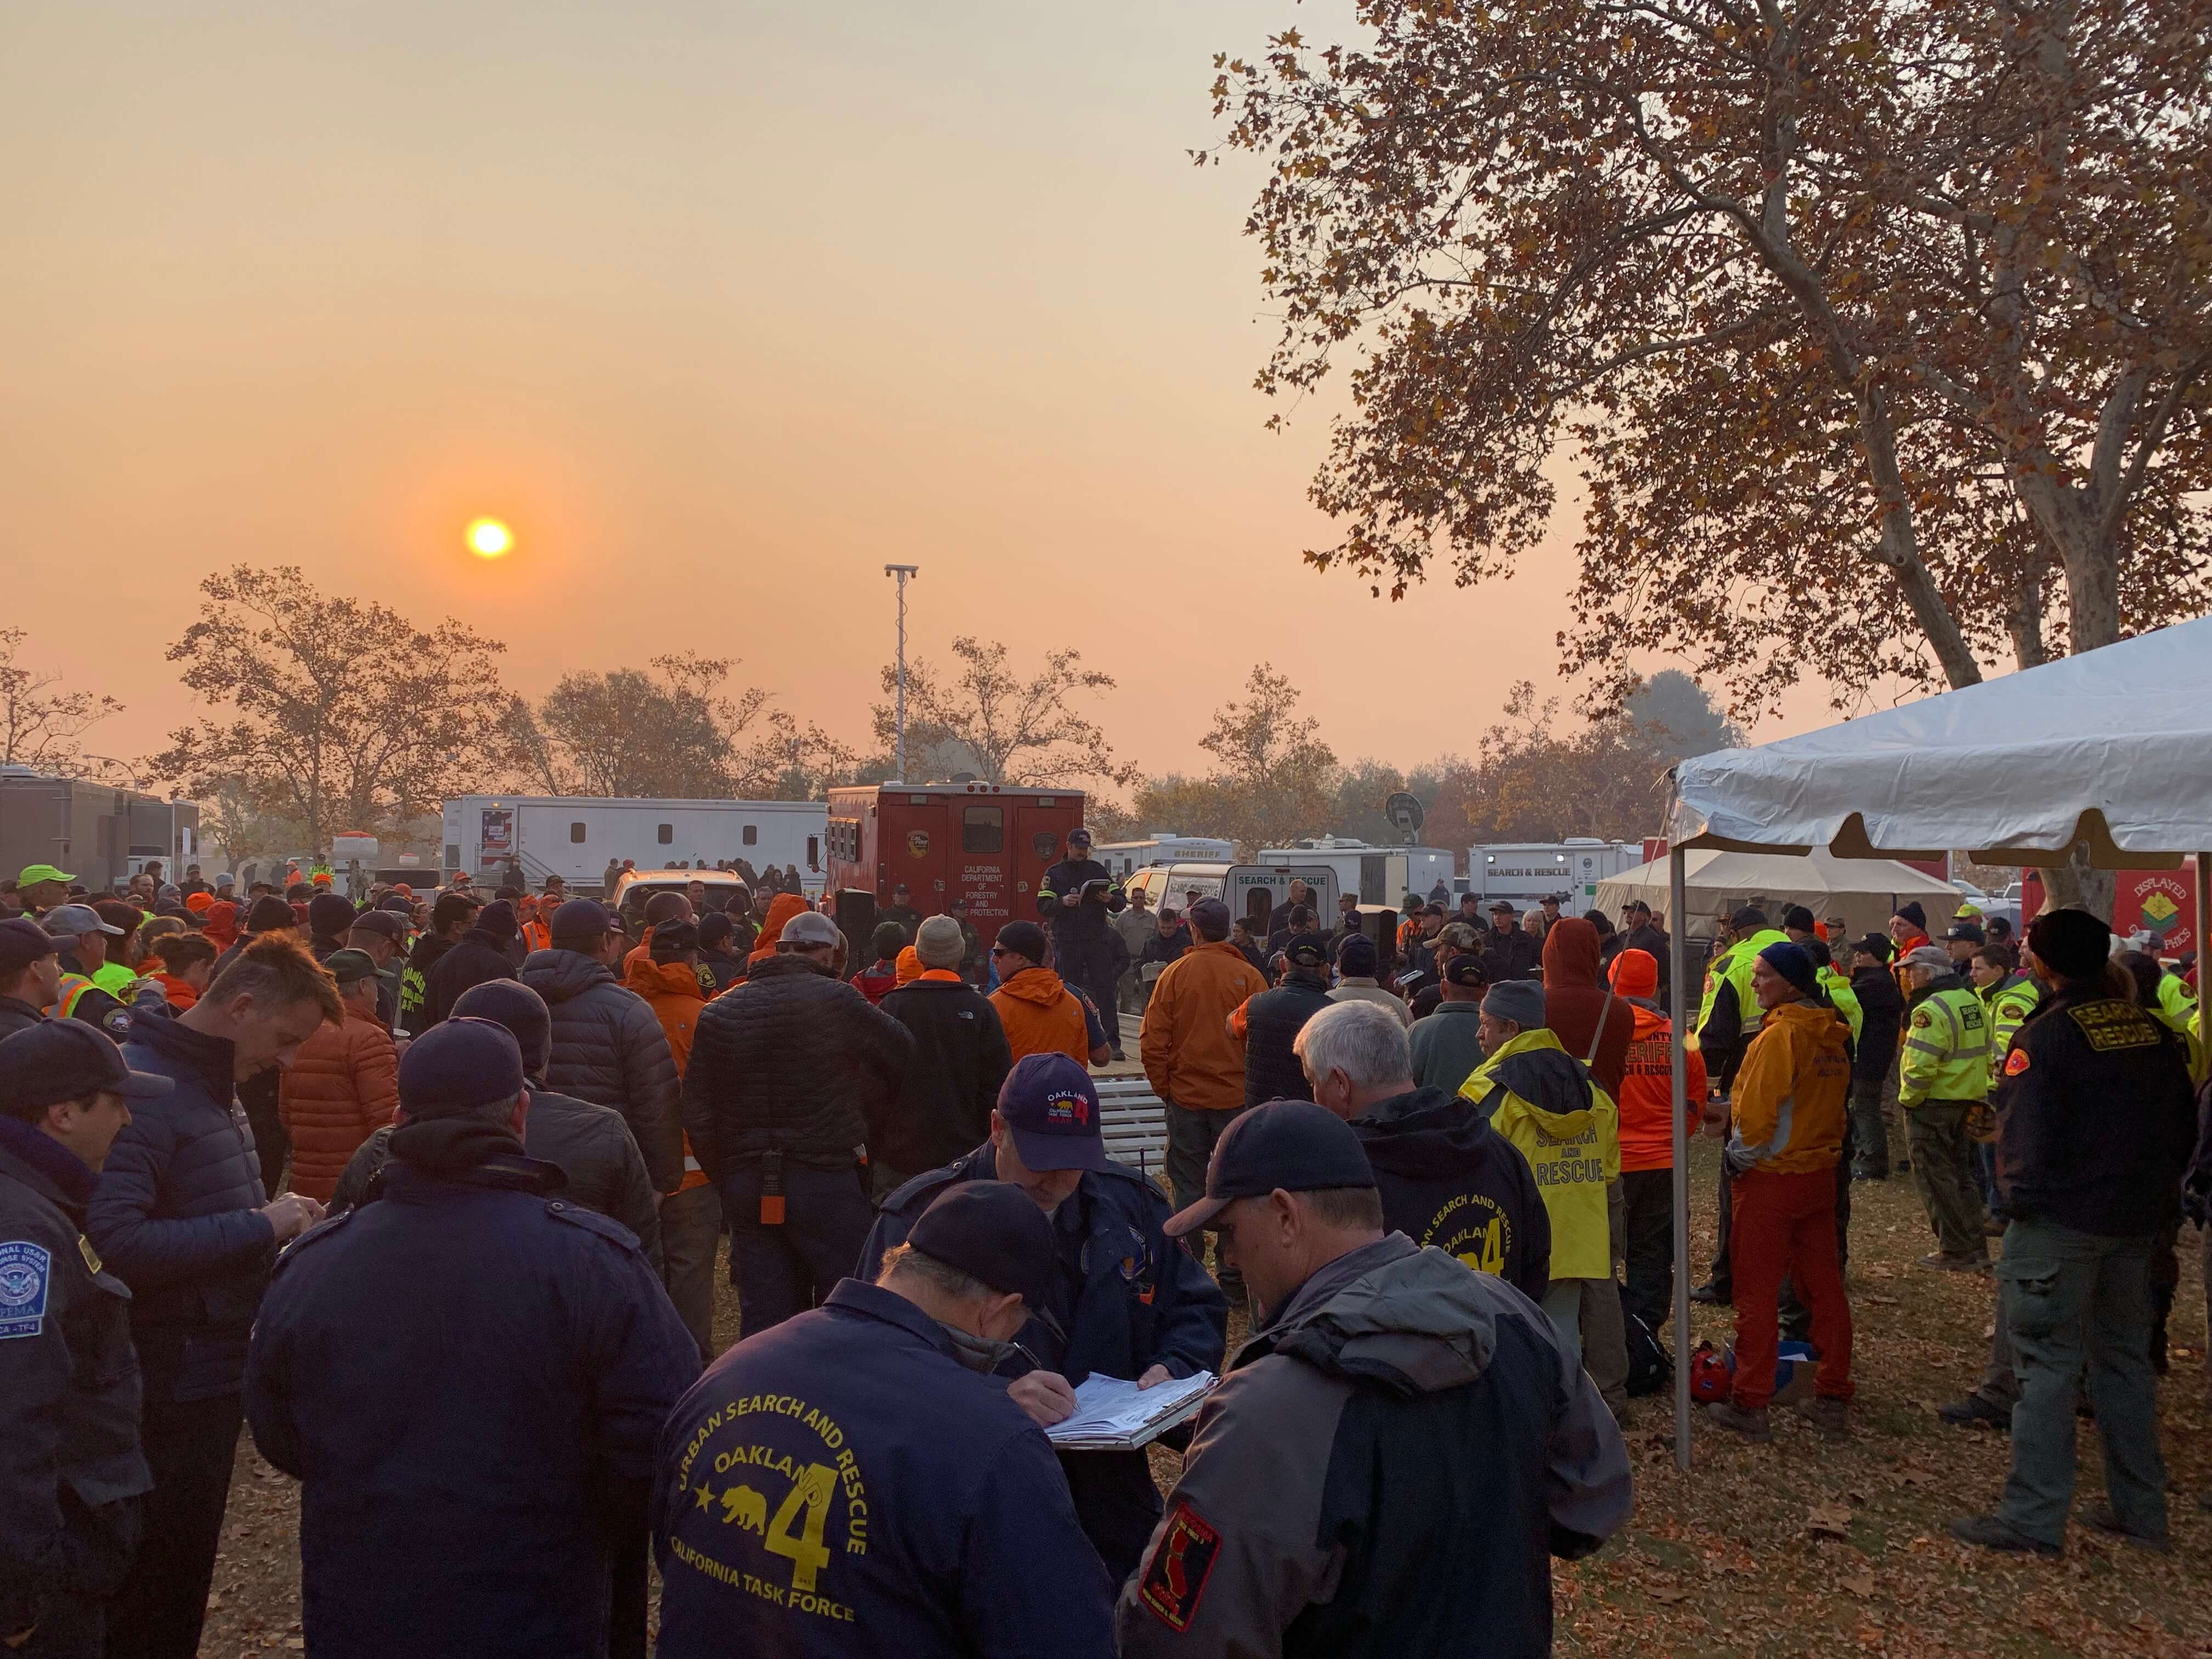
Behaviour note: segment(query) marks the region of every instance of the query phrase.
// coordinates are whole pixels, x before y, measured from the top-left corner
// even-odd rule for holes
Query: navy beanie
[[[502,1025],[478,1018],[459,1017],[447,1018],[410,1043],[399,1065],[398,1083],[402,1109],[410,1121],[459,1115],[514,1099],[526,1088],[520,1049],[514,1035]]]
[[[1759,954],[1759,957],[1802,994],[1809,997],[1818,995],[1817,973],[1811,956],[1795,941],[1781,941],[1765,947]]]

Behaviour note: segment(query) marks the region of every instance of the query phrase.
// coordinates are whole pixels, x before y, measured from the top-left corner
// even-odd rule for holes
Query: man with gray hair
[[[1346,1002],[1319,1012],[1300,1030],[1294,1047],[1316,1102],[1351,1124],[1364,1148],[1382,1198],[1385,1225],[1422,1245],[1440,1248],[1472,1268],[1501,1277],[1540,1304],[1547,1289],[1551,1234],[1549,1218],[1527,1158],[1454,1089],[1415,1085],[1406,1032],[1389,1010],[1368,1002]]]

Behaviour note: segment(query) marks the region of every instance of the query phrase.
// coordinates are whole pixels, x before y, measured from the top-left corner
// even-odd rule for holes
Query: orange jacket
[[[1064,1053],[1087,1066],[1090,1054],[1087,1024],[1081,1004],[1066,989],[1060,975],[1048,968],[1034,967],[1017,972],[988,998],[1000,1016],[1014,1060],[1036,1053]]]
[[[1732,1134],[1725,1152],[1730,1167],[1740,1172],[1749,1167],[1779,1173],[1801,1173],[1832,1169],[1840,1158],[1850,1068],[1845,1052],[1849,1027],[1834,1008],[1796,1000],[1767,1011],[1739,1066],[1731,1091]]]
[[[694,1041],[698,1015],[706,1000],[692,966],[684,962],[654,963],[648,955],[641,962],[635,952],[628,963],[624,986],[644,1000],[653,1010],[668,1041],[679,1079],[685,1070]],[[708,1178],[694,1157],[687,1135],[684,1139],[684,1175],[677,1190],[681,1193],[708,1184]]]
[[[398,1107],[397,1084],[398,1056],[392,1038],[374,1015],[349,1006],[343,1025],[323,1025],[301,1047],[291,1066],[280,1075],[278,1112],[293,1140],[292,1188],[301,1194],[327,1204],[349,1158],[376,1129],[392,1121]]]
[[[1139,1054],[1147,1079],[1161,1098],[1190,1109],[1228,1110],[1244,1104],[1244,1045],[1231,1033],[1229,1021],[1250,997],[1267,988],[1266,979],[1231,943],[1200,940],[1167,967],[1156,981],[1143,1018]]]
[[[148,975],[161,986],[169,1006],[179,1013],[193,1007],[200,994],[188,982],[162,971],[155,971]]]
[[[748,963],[760,961],[774,955],[783,928],[790,920],[809,909],[806,901],[799,895],[778,894],[773,898],[752,951],[747,957]]]

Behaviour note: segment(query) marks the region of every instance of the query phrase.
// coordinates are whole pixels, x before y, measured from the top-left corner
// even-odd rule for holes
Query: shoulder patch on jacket
[[[2031,1062],[2029,1054],[2025,1048],[2015,1048],[2008,1057],[2003,1068],[2004,1074],[2008,1077],[2018,1076],[2030,1069]]]
[[[1220,1547],[1220,1534],[1185,1502],[1179,1502],[1170,1514],[1140,1583],[1140,1599],[1161,1622],[1179,1633],[1186,1632],[1196,1613]]]
[[[2092,1048],[2099,1052],[2154,1046],[2160,1041],[2160,1031],[2148,1017],[2133,1004],[2112,999],[2081,1004],[2069,1008],[2068,1013],[2087,1037]]]
[[[271,1277],[283,1271],[306,1249],[340,1231],[353,1218],[360,1213],[360,1206],[356,1206],[326,1218],[280,1249],[277,1258],[271,1269]]]
[[[556,1219],[599,1235],[617,1245],[632,1252],[641,1251],[641,1247],[637,1236],[620,1223],[568,1200],[552,1199],[546,1201],[546,1212]]]
[[[0,1243],[0,1340],[39,1336],[42,1329],[51,1279],[52,1255],[45,1248],[26,1240]]]

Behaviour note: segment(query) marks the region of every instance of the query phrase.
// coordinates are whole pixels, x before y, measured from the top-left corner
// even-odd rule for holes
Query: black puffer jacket
[[[481,928],[471,927],[437,961],[426,979],[423,1030],[449,1018],[453,1004],[463,993],[478,984],[519,976],[502,937]]]
[[[168,1096],[134,1103],[131,1121],[115,1139],[87,1209],[86,1230],[99,1256],[132,1290],[131,1325],[150,1400],[187,1401],[220,1396],[242,1389],[248,1336],[276,1255],[273,1229],[258,1211],[266,1201],[252,1135],[234,1098],[233,1045],[160,1015],[135,1016],[123,1054],[132,1069],[169,1077],[176,1085]]]
[[[908,1176],[962,1158],[989,1137],[991,1112],[1012,1063],[1011,1049],[997,1012],[989,1000],[963,981],[922,977],[888,994],[878,1006],[913,1034],[916,1047],[893,1106],[870,1122],[869,1144],[872,1159]]]
[[[526,1156],[559,1166],[568,1182],[562,1195],[630,1228],[657,1267],[661,1260],[656,1205],[642,1158],[622,1115],[611,1109],[544,1090],[532,1083],[523,1147]],[[339,1179],[330,1206],[332,1214],[359,1206],[366,1199],[372,1180],[389,1159],[389,1142],[396,1125],[387,1125],[377,1130],[356,1152]]]
[[[683,1086],[683,1124],[696,1158],[718,1184],[731,1164],[777,1149],[793,1163],[828,1169],[852,1167],[867,1139],[867,1126],[891,1108],[915,1049],[914,1037],[898,1020],[870,1005],[861,993],[801,956],[786,954],[757,962],[747,981],[706,1006],[699,1018]]]
[[[1276,988],[1254,996],[1246,1006],[1245,1105],[1251,1106],[1278,1098],[1311,1099],[1311,1091],[1291,1047],[1298,1033],[1314,1015],[1334,1006],[1320,973],[1293,969]]]
[[[552,1050],[546,1081],[550,1088],[618,1111],[631,1131],[656,1190],[672,1193],[682,1182],[684,1169],[680,1080],[666,1037],[649,1005],[619,983],[611,968],[578,952],[555,949],[532,952],[525,961],[520,981],[543,996],[550,1012]]]

